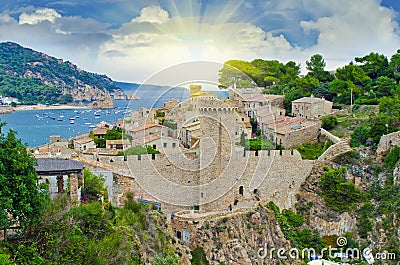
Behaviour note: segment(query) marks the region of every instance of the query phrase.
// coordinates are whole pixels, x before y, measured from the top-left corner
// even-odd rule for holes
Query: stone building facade
[[[312,142],[316,140],[319,134],[321,126],[321,121],[307,120],[304,118],[299,117],[295,118],[287,117],[282,120],[278,120],[265,126],[264,135],[269,139],[273,141],[287,149],[293,148],[299,145],[303,144],[307,142]]]
[[[324,99],[325,98],[316,98],[312,95],[309,97],[305,97],[292,101],[292,112],[293,116],[298,117],[302,117],[306,119],[315,119],[329,114],[332,113],[332,107],[333,103]]]

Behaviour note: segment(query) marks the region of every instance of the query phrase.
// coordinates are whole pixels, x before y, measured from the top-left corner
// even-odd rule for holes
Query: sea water
[[[48,142],[51,135],[59,135],[63,138],[70,138],[82,134],[90,132],[93,126],[103,121],[111,123],[116,122],[121,118],[128,117],[130,110],[135,110],[143,107],[148,108],[157,108],[163,106],[164,102],[170,99],[176,99],[183,101],[189,99],[189,90],[182,88],[175,88],[169,89],[162,87],[148,87],[124,92],[129,93],[134,93],[141,99],[137,100],[118,100],[114,101],[116,108],[107,110],[85,109],[66,109],[54,110],[50,109],[38,110],[30,110],[16,111],[10,114],[0,115],[0,121],[6,123],[2,130],[4,134],[10,129],[17,131],[19,139],[29,147],[33,147],[42,145]],[[227,91],[216,91],[215,94],[222,98],[227,97]],[[70,123],[73,119],[74,123]]]

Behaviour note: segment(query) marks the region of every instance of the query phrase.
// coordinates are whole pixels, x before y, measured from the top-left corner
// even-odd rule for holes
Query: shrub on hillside
[[[327,129],[325,130],[330,130],[334,128],[338,123],[337,117],[335,116],[326,116],[322,118],[322,128]]]

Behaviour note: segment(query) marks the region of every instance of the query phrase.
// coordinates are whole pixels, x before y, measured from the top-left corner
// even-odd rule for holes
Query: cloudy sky
[[[356,57],[365,55],[372,51],[385,54],[389,57],[400,48],[400,0],[237,0],[233,1],[213,0],[96,0],[89,1],[75,0],[48,1],[44,0],[2,0],[0,7],[0,41],[13,41],[25,46],[68,60],[87,70],[107,74],[116,81],[142,82],[163,69],[180,63],[202,60],[221,63],[230,59],[252,60],[256,58],[275,59],[285,62],[292,60],[304,66],[306,61],[312,54],[319,53],[323,55],[327,63],[328,70],[344,65]]]

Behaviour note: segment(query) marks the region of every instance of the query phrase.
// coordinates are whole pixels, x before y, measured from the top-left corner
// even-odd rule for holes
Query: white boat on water
[[[91,125],[88,127],[92,128],[96,128],[96,126],[95,125]]]
[[[75,117],[70,117],[72,118],[68,118],[71,120],[75,120]]]
[[[90,122],[86,122],[85,125],[91,125],[91,123]]]
[[[70,120],[70,124],[74,124],[76,122],[74,120]]]

